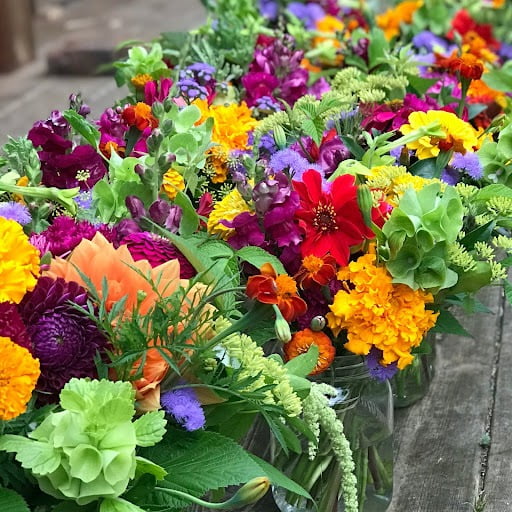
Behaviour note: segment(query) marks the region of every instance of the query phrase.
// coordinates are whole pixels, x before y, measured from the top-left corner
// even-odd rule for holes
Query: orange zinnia
[[[134,261],[126,245],[122,245],[116,249],[99,231],[92,240],[83,239],[73,251],[68,259],[58,258],[53,259],[49,270],[45,274],[54,278],[61,277],[68,281],[74,281],[87,288],[80,274],[85,275],[95,287],[100,297],[106,301],[107,310],[111,309],[113,305],[126,296],[125,311],[132,312],[138,303],[140,314],[145,315],[155,302],[159,295],[165,297],[172,295],[181,286],[189,282],[180,280],[180,266],[178,260],[171,260],[153,268],[147,260]],[[108,297],[102,297],[102,280],[106,280],[108,287]],[[157,290],[153,290],[152,281]]]
[[[323,286],[328,284],[336,275],[336,261],[334,257],[330,255],[327,255],[320,257],[313,255],[307,255],[303,260],[301,267],[295,276],[296,281],[302,289],[306,289],[311,288],[315,284]]]
[[[335,357],[336,351],[329,337],[324,333],[320,331],[315,331],[308,328],[297,332],[293,336],[290,342],[284,345],[284,353],[287,361],[303,353],[306,353],[312,345],[316,345],[319,350],[319,354],[317,363],[310,375],[315,375],[324,371],[331,365]]]
[[[276,304],[286,321],[291,322],[306,312],[307,308],[306,302],[298,296],[297,284],[294,279],[286,274],[282,274],[278,275],[270,263],[266,263],[260,269],[261,274],[249,277],[246,289],[246,293],[249,298],[254,299],[266,304]]]

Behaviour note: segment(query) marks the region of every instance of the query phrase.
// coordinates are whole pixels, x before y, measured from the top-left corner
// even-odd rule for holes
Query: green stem
[[[210,509],[220,510],[225,509],[226,502],[216,503],[211,503],[186,493],[173,489],[166,488],[160,487],[153,488],[157,491],[163,492],[174,496],[182,498],[187,501]]]
[[[381,494],[385,494],[388,489],[392,486],[392,479],[380,456],[376,446],[372,445],[368,447],[368,464],[374,483],[376,493]]]

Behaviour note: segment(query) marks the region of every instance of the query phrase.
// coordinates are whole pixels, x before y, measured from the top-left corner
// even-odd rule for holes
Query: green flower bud
[[[288,343],[291,339],[291,332],[289,324],[284,318],[282,314],[276,305],[274,305],[274,309],[276,312],[275,328],[276,336],[278,340],[284,343]]]
[[[240,508],[240,507],[254,503],[261,499],[267,492],[270,486],[270,480],[266,477],[256,477],[249,481],[238,490],[233,497],[224,503],[222,508],[226,510],[231,510]]]

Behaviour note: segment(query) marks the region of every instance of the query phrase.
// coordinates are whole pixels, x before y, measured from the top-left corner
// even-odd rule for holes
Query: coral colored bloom
[[[153,115],[150,106],[142,102],[138,102],[135,106],[129,106],[125,108],[122,114],[122,119],[126,122],[128,126],[135,126],[138,130],[142,132],[148,127],[155,128],[158,126],[158,120]]]
[[[181,284],[179,260],[175,259],[153,268],[147,260],[141,260],[135,261],[126,245],[122,245],[116,249],[101,233],[97,233],[92,240],[83,240],[72,252],[68,259],[56,258],[52,260],[50,268],[46,275],[53,277],[61,277],[68,281],[74,281],[82,285],[86,286],[79,272],[86,275],[101,296],[103,279],[107,281],[109,295],[105,298],[108,311],[118,301],[126,296],[125,310],[130,313],[139,303],[139,312],[143,315],[147,313],[158,297],[150,282],[143,276],[148,276],[154,283],[160,295],[166,297],[177,291]]]
[[[293,278],[285,274],[277,275],[272,265],[267,263],[261,267],[259,275],[249,277],[246,289],[246,293],[249,298],[254,299],[266,304],[276,304],[286,320],[290,322],[294,320],[305,313],[307,309],[307,305],[303,299],[298,296],[297,291],[297,285]]]
[[[324,333],[320,331],[315,331],[308,328],[297,332],[293,336],[290,342],[284,345],[284,353],[287,361],[303,353],[306,353],[312,345],[316,345],[319,350],[319,356],[315,367],[309,375],[315,375],[324,371],[331,365],[335,357],[336,351],[329,337]]]
[[[28,238],[23,231],[21,225],[14,221],[0,217],[0,302],[8,302],[19,303],[27,291],[33,290],[36,284],[40,271],[39,265],[40,261],[39,251],[34,246],[30,244]]]
[[[294,277],[301,288],[306,289],[310,288],[316,284],[317,285],[325,286],[335,277],[336,271],[336,261],[334,257],[327,255],[320,257],[312,255],[308,255],[303,260],[300,269]]]
[[[354,176],[348,175],[342,175],[332,182],[329,193],[322,190],[322,178],[319,172],[312,170],[308,170],[303,175],[302,182],[292,182],[300,197],[300,205],[295,215],[305,233],[304,239],[301,245],[302,256],[314,255],[320,257],[331,254],[339,265],[347,265],[351,248],[358,246],[365,240],[375,237],[372,230],[366,226],[357,201],[357,189]]]
[[[8,338],[4,337],[0,337],[0,420],[10,420],[25,412],[27,404],[30,399],[40,374],[39,361],[33,358],[29,351],[25,348],[18,345]]]
[[[413,112],[409,117],[409,123],[402,126],[400,130],[403,134],[407,134],[418,128],[426,126],[434,122],[439,122],[442,130],[445,134],[444,138],[425,136],[408,144],[408,148],[416,151],[416,156],[420,159],[435,157],[442,151],[454,150],[456,152],[464,154],[469,151],[473,151],[479,144],[477,133],[473,127],[468,123],[460,119],[454,114],[450,112],[432,110],[425,112]]]

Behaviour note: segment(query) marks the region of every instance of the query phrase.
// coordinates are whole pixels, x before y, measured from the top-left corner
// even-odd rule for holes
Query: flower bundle
[[[5,353],[0,366],[0,453],[0,499],[25,500],[30,510],[60,511],[73,502],[77,510],[135,512],[160,506],[179,511],[192,503],[206,507],[232,509],[258,500],[272,482],[307,497],[309,493],[237,445],[259,414],[285,450],[300,451],[299,434],[315,438],[302,416],[312,410],[337,438],[340,461],[350,459],[341,424],[327,411],[331,390],[311,385],[306,375],[321,375],[339,354],[361,355],[372,378],[386,380],[409,366],[423,349],[422,342],[428,330],[465,332],[450,310],[459,305],[470,313],[480,309],[475,293],[485,286],[502,285],[509,291],[512,214],[510,143],[511,120],[509,46],[503,31],[488,22],[512,10],[498,2],[470,2],[453,11],[452,2],[404,1],[374,15],[369,5],[327,1],[296,2],[220,0],[208,3],[210,22],[191,34],[165,34],[158,42],[130,48],[127,58],[114,64],[126,95],[94,119],[79,95],[71,95],[69,109],[36,122],[26,136],[6,142],[0,166],[0,348]],[[349,463],[343,488],[348,510],[357,510],[352,471]],[[208,491],[246,483],[238,492],[218,503],[205,500]],[[277,338],[281,344],[271,356],[265,343]]]

